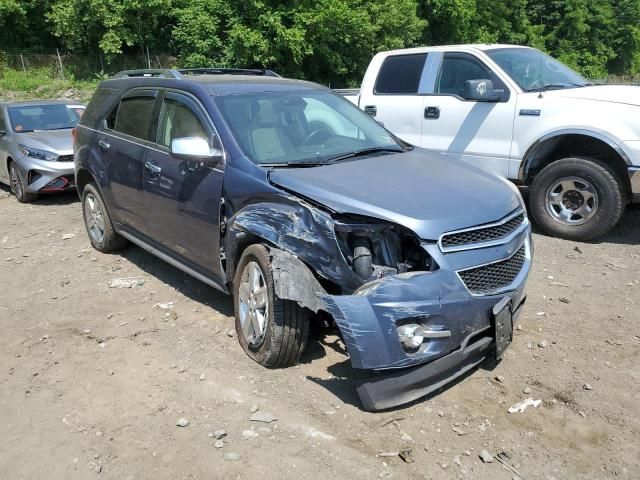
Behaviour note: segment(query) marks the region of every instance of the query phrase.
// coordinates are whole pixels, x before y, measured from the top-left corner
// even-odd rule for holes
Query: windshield
[[[495,62],[525,91],[535,91],[556,88],[570,88],[587,86],[588,82],[581,76],[560,62],[536,49],[528,48],[502,48],[485,51],[489,57]]]
[[[75,128],[76,127],[85,107],[80,105],[54,104],[48,105],[34,105],[10,107],[8,110],[10,121],[14,132],[18,133],[22,133],[34,131],[40,131]]]
[[[216,102],[241,149],[256,164],[277,166],[311,164],[323,164],[349,157],[393,151],[403,151],[403,147],[395,138],[373,119],[349,102],[330,92],[324,91],[290,91],[286,92],[261,92],[217,97]]]

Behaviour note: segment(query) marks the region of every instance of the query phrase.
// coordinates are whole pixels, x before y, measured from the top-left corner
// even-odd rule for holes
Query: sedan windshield
[[[76,128],[85,106],[78,105],[56,104],[49,104],[47,105],[33,105],[17,106],[8,108],[9,117],[14,132],[19,133]]]
[[[560,62],[534,48],[500,48],[485,51],[489,57],[495,62],[525,91],[539,91],[551,89],[572,88],[588,86],[588,82],[581,76]]]
[[[255,164],[275,166],[321,165],[350,158],[404,151],[405,146],[373,119],[346,100],[328,91],[307,91],[261,92],[217,97],[216,102],[241,149]]]

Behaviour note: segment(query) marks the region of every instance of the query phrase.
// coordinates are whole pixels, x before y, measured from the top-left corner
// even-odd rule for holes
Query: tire
[[[244,252],[239,262],[233,284],[235,319],[235,326],[240,344],[249,357],[261,365],[271,368],[290,366],[298,362],[307,344],[311,315],[310,311],[302,308],[295,302],[281,299],[275,296],[270,254],[265,246],[257,244],[248,247]],[[254,284],[257,288],[251,288],[250,272],[257,267],[261,276]],[[264,301],[260,302],[261,295],[256,292],[262,292]],[[251,321],[252,315],[256,315],[255,322]],[[254,311],[249,308],[253,301]],[[247,326],[246,333],[243,329],[243,324]],[[258,306],[264,303],[264,309]],[[255,329],[256,322],[260,325]]]
[[[611,167],[605,163],[594,159],[582,158],[565,158],[550,164],[537,174],[533,182],[530,203],[531,214],[536,222],[546,233],[559,238],[581,241],[593,240],[604,235],[616,225],[624,213],[625,203],[625,194],[619,179]]]
[[[15,162],[11,161],[9,164],[10,188],[12,193],[20,203],[30,203],[38,199],[38,194],[29,193],[25,191],[25,184]]]
[[[373,273],[372,255],[368,240],[363,238],[356,238],[354,242],[354,251],[353,270],[361,279],[366,280],[370,278]]]
[[[82,195],[82,203],[83,217],[86,230],[92,245],[97,250],[104,253],[109,253],[114,252],[123,248],[127,245],[128,241],[116,233],[110,217],[103,200],[97,188],[94,183],[90,183],[84,187]]]

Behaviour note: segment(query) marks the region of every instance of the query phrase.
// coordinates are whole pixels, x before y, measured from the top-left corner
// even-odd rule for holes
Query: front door
[[[173,139],[192,137],[201,137],[210,142],[218,142],[215,130],[206,112],[196,99],[186,95],[167,91],[161,100],[158,118],[154,148],[150,148],[144,163],[143,174],[147,222],[151,238],[196,271],[203,271],[215,278],[222,279],[220,255],[220,214],[224,164],[211,168],[198,161],[185,160],[172,155],[170,150]]]
[[[436,79],[433,91],[425,96],[421,147],[441,152],[475,166],[504,177],[508,176],[510,151],[513,131],[516,95],[511,93],[507,85],[484,63],[476,57],[466,52],[444,53]],[[502,99],[495,103],[468,101],[463,98],[465,81],[482,79],[492,80],[494,88],[504,90]]]

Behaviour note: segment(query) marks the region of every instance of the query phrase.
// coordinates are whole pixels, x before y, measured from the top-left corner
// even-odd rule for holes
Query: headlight
[[[402,273],[418,271],[434,271],[437,267],[414,233],[401,226],[373,219],[349,217],[336,219],[335,228],[337,242],[344,257],[353,270],[363,282],[368,282],[388,276]]]
[[[522,209],[525,216],[527,216],[527,214],[526,205],[518,187],[512,182],[506,179],[502,179],[511,189],[516,195],[518,198]]]
[[[53,152],[49,151],[36,149],[31,147],[27,147],[22,145],[18,145],[18,150],[23,154],[29,157],[41,160],[54,162],[58,160],[59,155]]]

